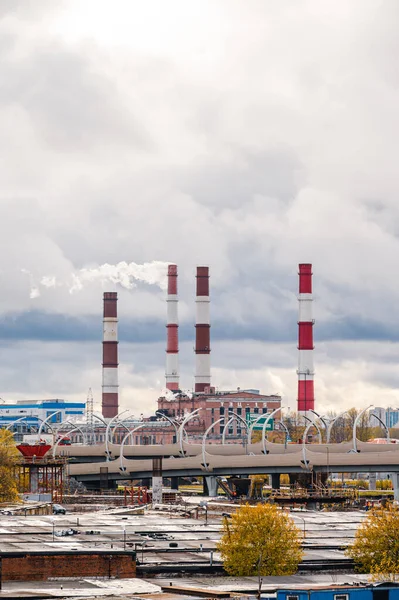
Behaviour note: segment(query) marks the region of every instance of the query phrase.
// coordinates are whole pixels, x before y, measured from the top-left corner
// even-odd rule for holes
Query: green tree
[[[354,560],[357,570],[362,573],[370,573],[374,580],[399,580],[399,509],[388,504],[386,507],[373,509],[359,527],[356,533],[354,542],[347,550],[347,554]]]
[[[238,509],[232,516],[231,520],[224,519],[223,526],[223,534],[217,548],[221,553],[225,569],[230,575],[243,576],[252,576],[287,575],[294,574],[303,556],[300,531],[295,525],[291,517],[274,505],[266,504],[259,504],[255,506],[246,505]]]
[[[14,474],[14,467],[18,459],[18,451],[16,448],[13,436],[8,430],[0,429],[0,502],[15,502],[19,500],[17,484]]]

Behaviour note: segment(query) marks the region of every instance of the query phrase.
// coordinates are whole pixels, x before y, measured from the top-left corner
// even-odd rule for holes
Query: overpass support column
[[[171,489],[176,490],[180,489],[179,488],[179,477],[171,477]]]
[[[376,490],[376,486],[377,474],[375,473],[369,473],[369,490]]]
[[[153,458],[152,486],[152,506],[162,504],[163,499],[162,495],[163,489],[162,466],[162,458]]]
[[[210,497],[215,497],[217,496],[218,488],[218,482],[216,477],[214,476],[207,476],[205,477],[204,478],[204,482],[206,485],[207,491],[207,495]]]
[[[393,483],[394,493],[394,499],[395,501],[399,501],[399,473],[398,473],[394,472],[396,473],[391,473],[391,479]]]
[[[271,478],[271,485],[272,489],[280,489],[280,474],[278,473],[272,473]]]

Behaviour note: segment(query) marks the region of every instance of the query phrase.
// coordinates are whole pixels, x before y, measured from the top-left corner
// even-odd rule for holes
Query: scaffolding
[[[21,455],[14,468],[14,474],[17,482],[19,493],[27,495],[37,495],[50,494],[52,502],[61,502],[63,497],[64,487],[66,479],[66,472],[67,458],[58,456],[56,457],[46,455],[51,446],[42,444],[34,445],[22,444],[16,447],[20,451]]]

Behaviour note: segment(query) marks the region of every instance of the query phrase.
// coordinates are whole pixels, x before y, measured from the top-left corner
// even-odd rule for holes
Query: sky
[[[194,380],[195,265],[209,265],[211,277],[211,311],[212,383],[219,389],[252,388],[283,395],[283,406],[296,408],[298,262],[313,264],[316,409],[322,412],[356,406],[399,406],[399,283],[396,264],[399,254],[399,180],[397,161],[399,132],[398,3],[394,0],[302,0],[69,0],[2,0],[0,7],[0,233],[0,350],[0,397],[6,400],[55,397],[83,401],[91,387],[98,408],[101,401],[102,292],[119,292],[120,403],[136,414],[152,412],[165,381],[165,275],[168,262],[179,265],[181,388],[192,389]]]

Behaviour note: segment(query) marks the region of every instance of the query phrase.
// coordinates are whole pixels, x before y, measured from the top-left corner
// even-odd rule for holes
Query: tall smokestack
[[[312,264],[299,264],[299,294],[298,298],[299,302],[298,339],[299,358],[298,373],[298,412],[299,416],[306,416],[307,411],[314,410],[314,392],[313,337],[313,329],[314,321],[312,315]]]
[[[179,372],[178,349],[178,306],[177,265],[168,265],[168,272],[167,308],[167,326],[166,373],[166,388],[173,391],[179,390]]]
[[[196,359],[195,388],[195,392],[202,392],[211,384],[210,365],[210,332],[209,291],[209,267],[197,266],[196,285],[196,343],[195,347]]]
[[[103,316],[103,369],[102,392],[102,413],[105,418],[112,418],[118,414],[118,352],[117,313],[117,293],[113,292],[103,294],[104,309]]]

